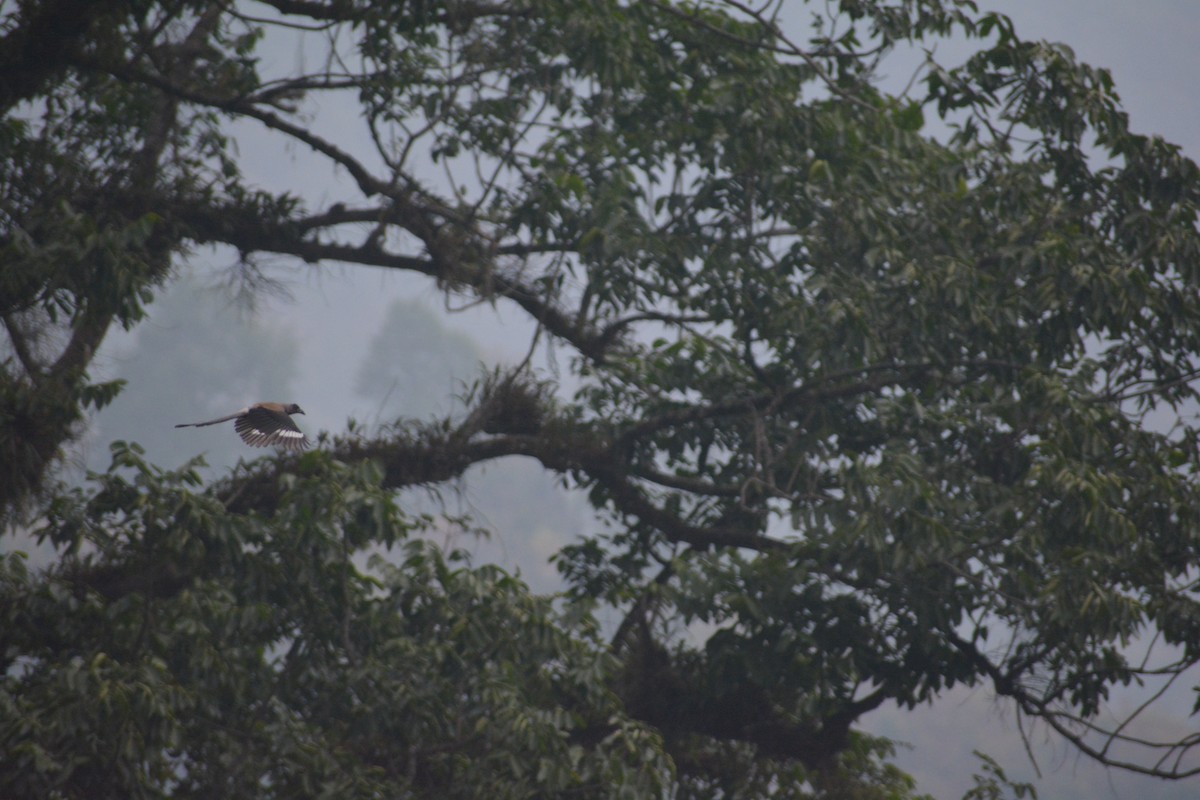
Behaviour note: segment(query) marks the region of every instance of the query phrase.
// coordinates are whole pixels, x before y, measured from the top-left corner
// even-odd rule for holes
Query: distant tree
[[[398,300],[389,307],[382,328],[372,339],[357,372],[355,387],[357,393],[373,402],[379,411],[419,419],[448,415],[453,403],[478,376],[485,359],[477,344],[463,333],[445,328],[439,317],[419,303]]]
[[[485,352],[480,343],[459,330],[447,327],[442,317],[417,301],[397,301],[389,307],[380,330],[372,337],[356,373],[355,392],[370,401],[373,417],[391,422],[397,419],[424,420],[463,416],[465,395],[496,355]],[[554,477],[526,458],[490,468],[486,462],[464,479],[451,504],[447,495],[431,498],[417,487],[405,497],[411,508],[470,514],[475,520],[474,533],[485,531],[489,535],[461,543],[476,555],[524,566],[546,562],[548,550],[571,540],[577,527],[581,499],[563,493]],[[547,565],[540,581],[527,571],[525,577],[533,586],[558,587],[557,574]]]
[[[111,2],[64,27],[65,41],[49,49],[27,45],[67,3],[42,0],[8,9],[0,29],[5,68],[29,59],[30,76],[5,90],[5,251],[24,265],[5,291],[5,504],[36,490],[88,404],[109,396],[86,382],[87,356],[111,321],[133,322],[172,252],[212,244],[314,264],[337,262],[418,273],[452,297],[496,303],[529,316],[581,389],[559,398],[554,375],[523,369],[482,381],[454,419],[335,440],[324,455],[354,470],[378,463],[382,489],[450,481],[475,464],[519,454],[586,491],[609,528],[566,547],[557,560],[576,600],[621,611],[610,651],[620,665],[607,682],[626,716],[661,737],[676,797],[763,796],[786,788],[832,795],[891,790],[878,748],[855,732],[858,719],[888,701],[910,708],[957,684],[985,685],[1098,761],[1166,778],[1197,774],[1194,737],[1148,739],[1105,705],[1115,688],[1182,677],[1200,661],[1200,608],[1194,591],[1200,544],[1199,432],[1189,416],[1200,375],[1200,173],[1173,145],[1131,133],[1107,72],[1079,64],[1066,47],[1020,40],[1007,19],[962,0],[845,1],[814,8],[804,41],[737,0],[688,3],[443,2]],[[232,125],[253,125],[341,170],[358,197],[327,204],[250,184],[230,140]],[[225,513],[266,524],[293,514],[308,461],[280,461],[244,473],[216,492]],[[877,81],[892,50],[951,34],[970,38],[978,49],[961,65],[926,64],[909,94],[889,96]],[[357,101],[362,130],[340,142],[316,124],[322,100]],[[303,36],[304,64],[288,71],[261,53],[280,35]],[[944,136],[925,131],[927,113],[947,124]]]

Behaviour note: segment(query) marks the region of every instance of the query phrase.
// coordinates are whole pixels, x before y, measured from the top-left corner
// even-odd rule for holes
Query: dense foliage
[[[42,532],[70,553],[48,578],[30,574],[17,555],[4,559],[2,644],[11,659],[0,732],[5,758],[0,784],[8,797],[399,797],[511,797],[655,793],[670,774],[658,737],[625,716],[603,679],[612,669],[591,625],[568,619],[494,567],[470,568],[421,539],[406,540],[409,526],[370,462],[351,467],[312,456],[280,485],[285,508],[268,520],[227,513],[218,497],[192,493],[198,479],[191,468],[165,474],[145,464],[135,451],[118,444],[111,472],[97,476],[95,490],[66,492],[50,506]],[[367,543],[397,548],[371,579],[358,569],[350,556]]]
[[[959,683],[985,685],[1098,760],[1171,778],[1196,773],[1192,739],[1148,739],[1105,706],[1114,688],[1182,676],[1200,659],[1198,430],[1180,410],[1196,402],[1200,360],[1200,174],[1171,144],[1130,133],[1107,73],[1078,63],[1066,47],[1020,40],[1006,19],[963,0],[844,1],[790,13],[812,23],[804,37],[736,0],[691,3],[273,0],[251,3],[44,0],[17,4],[0,23],[1,92],[3,164],[0,311],[8,341],[0,387],[0,499],[9,513],[29,506],[85,413],[120,387],[89,382],[88,362],[111,324],[134,324],[177,253],[209,244],[235,248],[252,279],[259,254],[412,272],[453,296],[494,302],[534,320],[581,388],[569,398],[527,365],[482,380],[461,418],[339,437],[305,460],[266,463],[201,492],[118,451],[142,483],[109,472],[96,494],[65,493],[36,508],[64,560],[45,577],[6,560],[4,744],[26,743],[17,790],[79,796],[85,784],[186,796],[213,793],[442,792],[465,759],[473,765],[454,790],[467,796],[501,784],[520,796],[606,788],[701,797],[909,791],[854,723],[889,700],[912,707]],[[405,523],[386,492],[454,479],[473,463],[524,455],[586,490],[609,524],[559,555],[571,602],[557,611],[496,571],[455,566],[414,542],[377,584],[349,565],[350,552],[399,541]],[[250,124],[342,170],[350,196],[327,203],[247,180],[232,131]],[[925,64],[903,95],[884,92],[878,75],[913,43],[949,34],[973,39],[977,52],[960,65]],[[604,652],[587,613],[596,602],[624,618]],[[306,54],[294,70],[263,54],[298,36]],[[350,104],[355,117],[333,126],[320,109]],[[511,623],[517,643],[488,638]]]

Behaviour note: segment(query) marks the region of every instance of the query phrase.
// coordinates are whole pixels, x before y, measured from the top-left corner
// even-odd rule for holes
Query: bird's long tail
[[[238,417],[245,413],[245,411],[240,412],[203,422],[175,424],[175,428],[188,427],[199,427],[217,424],[223,422],[229,421]]]

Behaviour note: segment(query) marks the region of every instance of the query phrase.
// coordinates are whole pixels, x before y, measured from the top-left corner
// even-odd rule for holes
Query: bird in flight
[[[235,419],[235,430],[247,444],[257,447],[276,445],[287,450],[300,451],[310,446],[310,441],[291,419],[291,415],[306,413],[295,403],[286,404],[271,402],[254,403],[234,413],[204,422],[176,424],[175,428],[208,426]]]

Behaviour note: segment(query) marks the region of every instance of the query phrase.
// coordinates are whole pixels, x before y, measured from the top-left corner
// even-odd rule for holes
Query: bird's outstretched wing
[[[287,413],[258,407],[251,407],[236,418],[235,430],[247,444],[257,447],[276,445],[289,450],[300,451],[310,446],[310,442],[303,432],[298,428]]]

